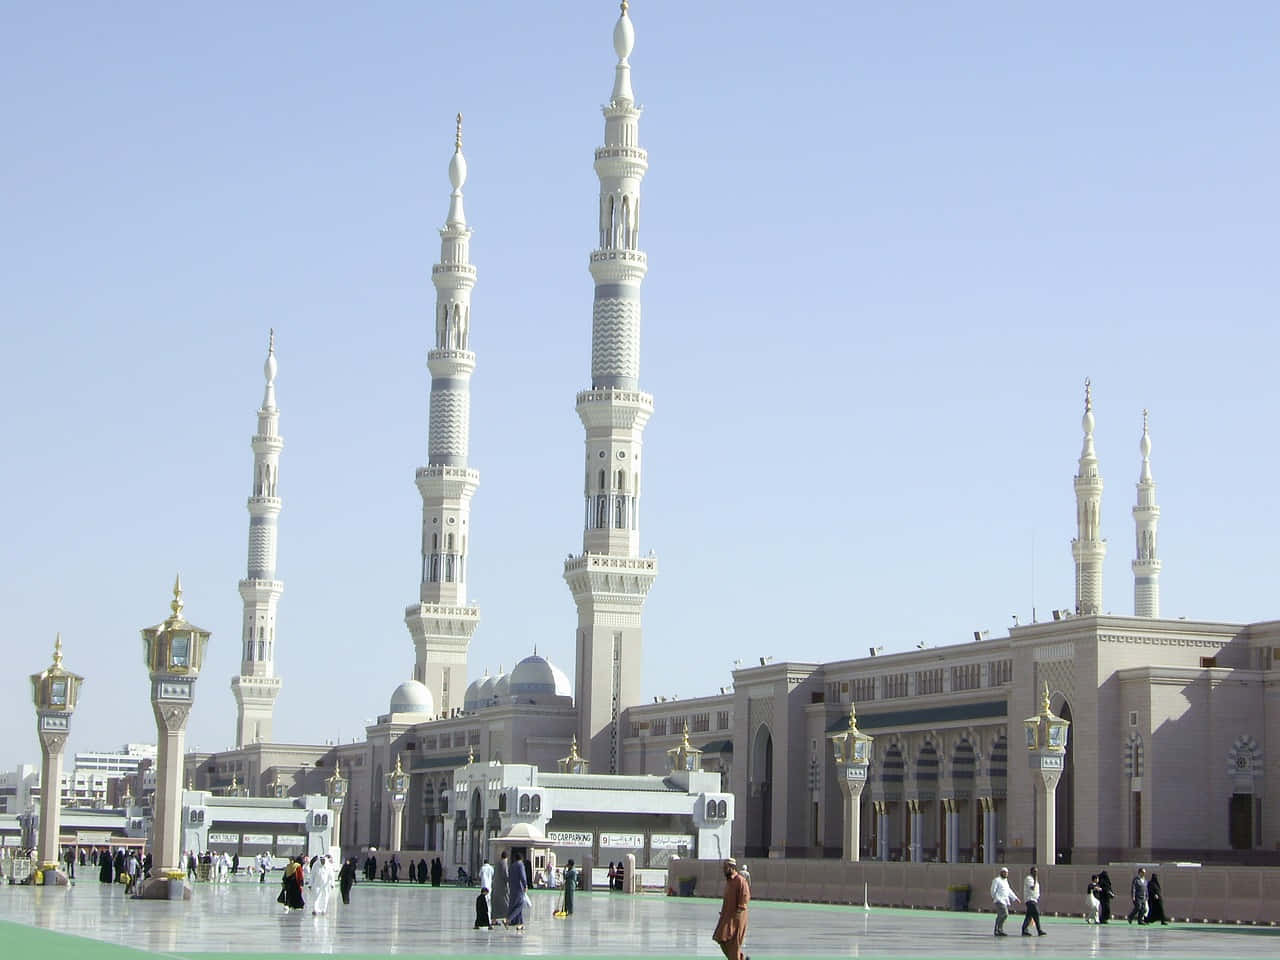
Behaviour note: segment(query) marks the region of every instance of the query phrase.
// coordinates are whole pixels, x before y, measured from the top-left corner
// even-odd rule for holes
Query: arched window
[[[431,547],[432,551],[438,551],[439,548],[438,543],[438,536],[437,532],[432,534]]]
[[[624,470],[619,469],[617,473],[617,486],[619,490],[624,491],[626,490],[626,475]]]
[[[603,529],[606,527],[607,515],[607,498],[601,494],[597,499],[596,521],[595,525],[597,529]]]
[[[727,817],[727,801],[721,800],[716,803],[717,811],[717,818],[723,819]]]
[[[451,533],[446,535],[446,551],[451,553],[454,552],[454,542],[455,544],[454,534]]]
[[[626,517],[625,515],[627,498],[620,496],[615,498],[615,508],[614,527],[617,529],[626,529]]]
[[[536,814],[541,812],[541,808],[542,804],[540,795],[533,795],[531,803],[532,813]]]
[[[524,814],[528,814],[530,811],[530,797],[526,794],[521,794],[519,802],[519,813]]]
[[[606,486],[605,471],[601,469],[598,475],[598,490],[605,490]]]
[[[706,819],[711,820],[716,818],[717,814],[717,805],[715,800],[708,800],[706,807]]]

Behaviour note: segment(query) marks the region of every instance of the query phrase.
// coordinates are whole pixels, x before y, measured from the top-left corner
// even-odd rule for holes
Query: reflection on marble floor
[[[563,921],[549,916],[558,897],[536,894],[534,915],[523,936],[505,930],[473,931],[475,890],[408,885],[356,887],[349,907],[333,896],[328,916],[286,911],[275,903],[278,885],[241,882],[224,885],[198,884],[192,902],[128,901],[120,885],[100,885],[90,879],[70,889],[10,887],[0,888],[0,918],[170,955],[206,952],[428,954],[475,955],[495,953],[529,955],[721,957],[710,937],[718,911],[718,901],[597,893],[579,896],[575,917]],[[989,915],[885,911],[759,903],[752,906],[747,949],[755,957],[976,957],[1033,955],[1041,960],[1058,957],[1273,957],[1280,948],[1280,929],[1130,926],[1122,921],[1098,929],[1078,919],[1046,919],[1046,938],[1018,938],[1019,917],[1010,917],[1008,939],[994,940]]]

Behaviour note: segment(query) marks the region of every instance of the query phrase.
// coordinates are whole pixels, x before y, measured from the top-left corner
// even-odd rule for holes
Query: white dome
[[[500,702],[511,696],[511,679],[509,675],[505,674],[501,674],[495,679],[492,692],[494,697]]]
[[[487,675],[482,680],[478,693],[479,699],[478,701],[481,706],[487,706],[491,704],[494,696],[494,690],[497,678]]]
[[[510,685],[511,694],[515,696],[572,696],[567,677],[546,659],[535,654],[522,660],[512,671]]]
[[[479,709],[488,704],[488,700],[484,694],[485,684],[491,682],[486,670],[486,673],[469,684],[464,695],[464,710],[472,711]]]
[[[393,714],[399,713],[422,714],[432,715],[435,711],[432,694],[426,686],[417,680],[409,680],[399,685],[391,696],[389,712]]]

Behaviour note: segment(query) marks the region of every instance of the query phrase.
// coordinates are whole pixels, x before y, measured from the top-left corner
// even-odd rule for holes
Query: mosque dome
[[[483,684],[483,678],[478,678],[470,683],[466,689],[464,696],[464,702],[463,706],[465,711],[475,711],[481,704],[480,699],[480,689]]]
[[[511,677],[506,674],[500,674],[494,681],[492,692],[493,697],[500,702],[510,697],[511,693]]]
[[[478,705],[482,707],[490,705],[493,701],[496,678],[487,674],[481,680],[478,692]]]
[[[399,685],[391,696],[389,712],[393,714],[402,713],[432,715],[435,711],[433,697],[428,688],[422,683],[416,680],[409,680]]]
[[[567,677],[547,659],[535,654],[519,662],[512,671],[510,685],[511,694],[517,696],[572,696]]]

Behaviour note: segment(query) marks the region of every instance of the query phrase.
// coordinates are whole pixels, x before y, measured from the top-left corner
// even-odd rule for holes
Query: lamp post
[[[335,756],[334,774],[325,781],[327,794],[333,814],[331,842],[330,846],[340,849],[338,859],[341,859],[341,815],[347,790],[347,782],[340,774],[339,760]]]
[[[289,789],[287,785],[281,782],[280,778],[279,769],[277,768],[274,775],[273,780],[269,787],[271,797],[278,799],[283,799],[289,797]]]
[[[668,770],[673,773],[686,773],[699,771],[701,767],[702,750],[691,745],[688,735],[688,726],[686,722],[683,728],[682,740],[679,745],[666,751],[668,759]]]
[[[400,851],[402,832],[402,817],[407,795],[409,778],[402,768],[399,754],[397,755],[395,769],[386,776],[386,788],[389,793],[393,812],[390,850],[394,853]]]
[[[579,755],[575,732],[572,736],[569,756],[558,760],[559,773],[584,774],[589,772],[590,763]]]
[[[157,725],[156,783],[152,850],[155,864],[151,879],[142,884],[137,896],[150,899],[177,899],[190,897],[190,888],[185,885],[186,871],[182,862],[180,841],[182,800],[181,783],[185,729],[194,698],[194,686],[203,662],[210,633],[184,620],[180,577],[175,580],[170,616],[162,624],[141,630],[145,659],[151,682],[151,701]]]
[[[226,795],[230,797],[236,797],[240,798],[247,797],[249,793],[247,786],[239,784],[238,779],[238,774],[233,771],[233,779],[231,784],[227,789]]]
[[[831,736],[837,771],[838,780],[843,800],[843,829],[842,836],[843,859],[855,862],[860,859],[860,796],[867,780],[872,737],[856,729],[856,705],[851,701],[847,729]]]
[[[60,849],[60,782],[63,751],[69,731],[69,724],[83,678],[62,668],[62,645],[59,633],[55,642],[52,665],[40,673],[31,676],[33,699],[37,714],[37,727],[42,753],[42,772],[41,812],[38,831],[38,860],[44,885],[68,884],[67,876],[58,868]]]
[[[1036,816],[1036,861],[1044,865],[1054,865],[1056,849],[1056,788],[1063,771],[1070,722],[1053,714],[1050,707],[1050,692],[1046,681],[1043,689],[1039,714],[1023,720],[1030,764],[1036,784],[1039,809]]]

